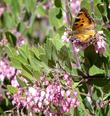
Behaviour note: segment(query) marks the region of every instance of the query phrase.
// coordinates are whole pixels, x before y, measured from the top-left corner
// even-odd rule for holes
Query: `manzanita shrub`
[[[99,116],[109,116],[110,114],[109,102],[110,102],[110,0],[0,0],[0,115],[25,116],[27,115],[32,116],[42,115],[49,116],[92,116],[90,115]],[[90,15],[93,19],[95,23],[95,44],[93,43],[87,45],[80,43],[74,41],[74,36],[75,35],[71,36],[71,28],[76,17],[78,12],[82,8],[86,8]]]

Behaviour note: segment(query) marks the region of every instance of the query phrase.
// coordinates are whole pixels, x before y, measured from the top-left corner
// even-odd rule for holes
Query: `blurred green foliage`
[[[96,23],[96,30],[103,30],[106,38],[107,43],[106,50],[103,56],[100,56],[94,51],[93,46],[89,46],[85,51],[80,54],[81,65],[80,69],[71,65],[75,63],[75,59],[73,55],[71,46],[66,43],[62,43],[61,37],[64,31],[65,24],[62,22],[64,21],[63,16],[65,1],[61,0],[50,0],[52,1],[46,0],[0,0],[0,6],[2,6],[6,9],[0,18],[0,40],[2,40],[4,36],[8,39],[9,44],[4,47],[0,49],[1,56],[7,53],[11,63],[16,69],[22,70],[22,76],[27,79],[32,83],[39,79],[40,75],[44,73],[48,75],[56,68],[61,68],[68,73],[71,74],[75,84],[74,85],[77,90],[79,94],[79,99],[81,103],[79,108],[71,111],[71,115],[78,116],[86,115],[88,114],[98,116],[109,116],[110,112],[109,104],[110,92],[110,34],[110,15],[109,0],[94,0],[94,19]],[[25,44],[19,47],[16,47],[16,34],[13,34],[12,32],[13,28],[24,36],[27,41]],[[87,7],[90,14],[91,14],[90,9],[91,11],[91,4],[89,0],[82,0],[81,7]],[[89,101],[86,96],[88,93],[89,89],[86,87],[91,86],[95,89],[91,93],[92,105]],[[12,93],[16,90],[10,86],[7,86],[8,90]],[[98,104],[101,100],[105,106],[99,109]],[[4,109],[1,104],[0,108],[0,112],[3,112]],[[19,82],[22,86],[25,86],[20,79]],[[87,81],[84,80],[86,77]],[[10,105],[6,106],[7,107]]]

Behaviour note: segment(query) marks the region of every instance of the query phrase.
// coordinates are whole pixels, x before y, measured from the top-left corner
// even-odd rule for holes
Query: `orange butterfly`
[[[95,24],[94,20],[90,17],[86,9],[84,9],[84,8],[80,10],[76,18],[75,17],[75,21],[72,27],[73,32],[74,36],[74,38],[78,40],[83,43],[87,43],[92,39],[93,39],[96,33],[95,30]]]

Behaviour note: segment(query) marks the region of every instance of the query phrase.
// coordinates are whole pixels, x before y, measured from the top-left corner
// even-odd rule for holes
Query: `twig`
[[[86,79],[104,79],[102,78],[110,79],[110,74],[104,75],[106,74],[98,74],[100,75],[96,75],[90,76],[90,75],[87,77],[83,77]]]
[[[91,10],[92,13],[94,13],[94,0],[90,0]]]
[[[91,96],[85,93],[80,92],[80,95],[87,96],[85,97],[89,97]]]
[[[75,58],[76,62],[76,66],[79,68],[81,68],[80,61],[78,54],[77,52],[76,54],[75,48],[76,50],[75,45],[75,44],[70,41],[72,48],[73,54]]]
[[[59,61],[57,61],[58,64],[62,70],[66,73],[66,71],[61,65]]]
[[[66,10],[66,14],[67,22],[70,27],[71,24],[71,12],[70,14],[69,4],[70,0],[66,0],[65,3]]]

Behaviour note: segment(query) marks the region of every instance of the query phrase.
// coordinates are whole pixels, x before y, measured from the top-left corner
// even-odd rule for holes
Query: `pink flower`
[[[61,90],[61,95],[64,96],[65,92],[64,90]]]
[[[68,33],[66,32],[65,31],[62,37],[63,42],[67,42],[68,43],[69,42]]]
[[[80,2],[82,1],[78,0],[71,0],[70,4],[71,10],[73,16],[76,16],[80,9]]]
[[[52,115],[54,116],[56,113],[61,114],[65,112],[69,112],[72,107],[78,107],[76,106],[80,104],[79,103],[77,99],[77,95],[72,91],[72,87],[70,91],[71,84],[70,86],[66,85],[66,91],[62,86],[60,82],[56,80],[55,81],[43,80],[45,81],[43,82],[48,81],[49,83],[49,84],[45,86],[46,85],[42,85],[42,80],[38,81],[33,85],[29,87],[28,88],[23,90],[19,88],[19,89],[17,93],[13,95],[13,101],[12,99],[13,104],[17,106],[19,108],[23,107],[23,106],[27,108],[27,110],[30,109],[34,112],[32,113],[39,112],[44,112],[44,114],[48,116],[48,115]],[[70,81],[69,75],[68,74],[64,74],[67,80],[65,80],[65,84],[68,79]],[[57,113],[57,108],[55,112],[52,110],[54,106],[54,108],[60,107]]]
[[[73,107],[74,106],[76,102],[76,98],[72,98],[71,103],[71,107]]]
[[[35,88],[31,87],[28,88],[30,94],[32,94],[32,96],[36,96],[36,92],[37,92]]]
[[[48,99],[44,99],[44,101],[43,101],[45,105],[49,105],[49,103]]]
[[[78,94],[78,93],[76,91],[73,93],[76,98]]]
[[[3,46],[7,45],[8,42],[6,38],[4,38],[0,41],[0,45]]]
[[[41,84],[46,85],[50,84],[49,83],[49,82],[50,81],[46,80]]]
[[[76,103],[77,108],[80,104],[80,102],[78,100]]]
[[[71,91],[69,89],[68,91],[67,89],[66,94],[67,97],[71,95]]]
[[[47,3],[43,4],[43,8],[46,10],[47,10],[52,6],[51,2],[45,2]]]
[[[72,81],[71,80],[67,80],[67,85],[70,86],[72,85]]]
[[[44,81],[45,79],[44,75],[43,77],[42,75],[40,78],[41,81]]]
[[[5,10],[5,8],[4,7],[0,7],[0,17],[1,17]]]
[[[104,32],[101,31],[97,32],[96,37],[96,41],[97,39],[95,46],[96,53],[99,53],[101,55],[104,53],[106,44],[104,40],[105,39],[103,35],[103,33]]]
[[[6,77],[2,74],[0,74],[0,80],[3,82],[5,78]]]
[[[68,112],[69,110],[66,105],[63,105],[63,112]]]
[[[17,46],[21,46],[24,45],[26,41],[23,35],[15,29],[11,30],[11,32],[15,35],[17,39],[16,44]]]
[[[41,97],[44,97],[46,95],[45,91],[41,91]]]
[[[64,80],[68,80],[69,76],[68,74],[64,74]]]
[[[74,52],[77,53],[81,50],[76,46],[74,46]]]
[[[63,23],[66,24],[68,23],[67,16],[66,12],[63,12],[63,19],[64,17]]]
[[[15,87],[19,87],[19,84],[15,76],[14,79],[11,80],[11,85]]]
[[[0,63],[0,75],[1,79],[0,77],[1,81],[4,81],[5,77],[6,78],[10,80],[14,75],[15,77],[15,68],[11,66],[8,60],[8,59],[5,58],[1,60]]]
[[[41,108],[42,106],[42,102],[38,102],[38,107]]]

